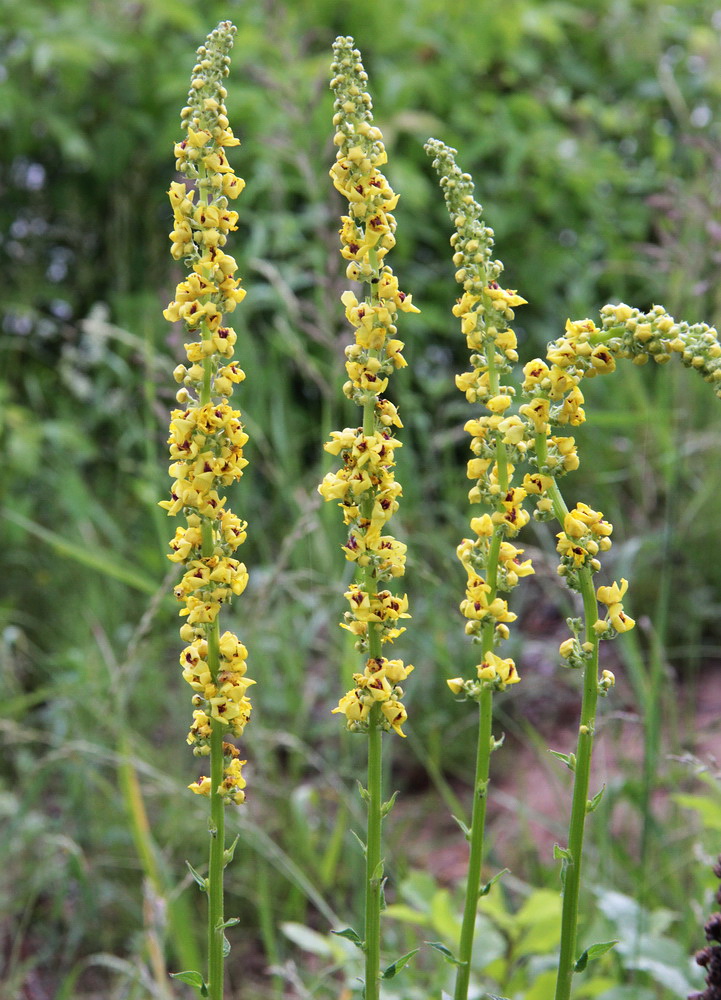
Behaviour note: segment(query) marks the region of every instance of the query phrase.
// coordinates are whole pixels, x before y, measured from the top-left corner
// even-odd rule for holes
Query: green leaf
[[[448,889],[439,889],[434,894],[430,902],[431,926],[435,935],[439,936],[443,940],[457,941],[459,937],[461,928],[456,903]]]
[[[566,848],[561,848],[559,844],[554,844],[554,848],[553,855],[555,859],[560,859],[562,862],[560,876],[562,890],[565,891],[567,870],[569,866],[573,864],[573,859],[570,850]]]
[[[479,893],[479,898],[487,896],[497,881],[501,879],[503,875],[510,872],[509,868],[504,868],[480,888]]]
[[[429,942],[425,942],[425,943],[439,952],[448,963],[459,967],[465,965],[465,963],[457,959],[450,949],[441,942]]]
[[[409,961],[420,949],[416,948],[389,965],[386,968],[381,974],[381,980],[387,980],[392,979],[398,972],[402,970]]]
[[[579,972],[584,971],[589,961],[600,957],[610,951],[618,942],[618,939],[594,944],[585,949],[574,965],[574,971]]]
[[[193,878],[203,892],[207,892],[208,884],[207,879],[200,875],[186,859],[186,865]]]
[[[709,830],[721,831],[721,804],[707,795],[677,794],[671,797],[675,803],[684,808],[689,808],[697,811],[705,828]]]
[[[394,805],[396,800],[399,793],[397,790],[392,795],[390,799],[382,804],[381,809],[381,818],[383,818],[390,812]]]
[[[182,982],[190,985],[197,989],[201,997],[208,997],[208,989],[203,977],[199,972],[193,971],[184,971],[177,973],[170,973],[171,978],[175,978]]]
[[[556,951],[560,937],[561,898],[557,890],[537,889],[531,892],[515,915],[518,937],[514,949],[514,956],[520,957],[549,955]]]
[[[354,929],[349,927],[339,931],[331,930],[331,934],[348,940],[358,947],[361,951],[365,951],[365,946],[363,941]]]
[[[222,952],[223,958],[227,958],[231,950],[231,946],[229,941],[227,937],[223,934],[223,939]]]
[[[224,869],[232,861],[239,838],[239,834],[237,834],[233,842],[228,848],[224,850],[223,861],[224,859]]]
[[[505,741],[505,731],[499,738],[495,738],[491,735],[490,744],[490,752],[494,752],[495,750],[500,749],[503,745]]]
[[[361,797],[366,803],[370,801],[370,795],[367,789],[358,779],[357,781],[357,785],[359,793]]]
[[[384,872],[384,860],[379,861],[371,875],[371,881],[374,883],[379,883],[383,880]]]
[[[238,925],[240,922],[240,918],[234,917],[235,918],[230,918],[218,926],[219,930]]]
[[[552,755],[561,761],[573,772],[575,772],[576,766],[576,759],[575,754],[565,754],[552,750],[548,750]]]
[[[470,829],[465,822],[464,822],[458,817],[452,814],[452,819],[456,822],[462,831],[467,841],[470,841],[471,835]]]
[[[329,938],[306,926],[295,922],[285,922],[281,924],[281,929],[285,936],[297,946],[303,950],[323,958],[333,958],[333,943]]]
[[[108,577],[116,579],[146,594],[154,595],[158,590],[157,584],[138,572],[134,567],[118,562],[101,549],[95,549],[71,542],[55,532],[40,525],[7,508],[2,508],[0,514],[49,546],[58,554],[71,559]]]
[[[416,909],[406,904],[400,903],[394,903],[387,906],[384,912],[386,918],[391,919],[398,920],[405,923],[413,923],[422,926],[431,926],[432,921],[429,914]]]
[[[591,800],[587,800],[586,807],[586,813],[589,814],[593,812],[598,806],[600,802],[605,791],[605,783],[596,795],[595,794]]]
[[[351,834],[356,840],[360,846],[364,857],[366,856],[367,852],[367,848],[365,842],[354,832],[356,831],[350,830]]]

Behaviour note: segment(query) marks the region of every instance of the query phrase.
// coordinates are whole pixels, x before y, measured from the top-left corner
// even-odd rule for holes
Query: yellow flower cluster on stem
[[[242,453],[247,440],[239,412],[228,403],[234,387],[246,377],[232,355],[237,335],[224,319],[244,297],[235,260],[224,251],[228,235],[235,230],[238,217],[228,204],[242,192],[245,183],[235,175],[224,150],[239,144],[230,127],[224,102],[227,96],[224,84],[236,28],[229,22],[222,22],[198,50],[187,105],[180,114],[185,137],[175,145],[176,167],[185,180],[173,182],[168,190],[175,223],[170,235],[172,256],[188,268],[163,316],[171,322],[183,321],[187,330],[186,363],[175,368],[178,408],[172,412],[169,439],[172,483],[170,500],[160,502],[170,515],[184,514],[185,525],[176,529],[169,558],[185,568],[175,592],[184,622],[179,632],[186,645],[180,656],[183,677],[192,689],[193,720],[187,740],[196,755],[209,758],[210,773],[188,786],[194,793],[210,798],[210,855],[208,879],[197,879],[209,896],[209,946],[207,994],[213,1000],[222,999],[224,950],[223,870],[230,857],[224,846],[224,805],[245,801],[245,784],[239,750],[228,740],[242,736],[252,708],[246,691],[253,682],[246,675],[247,648],[231,631],[220,632],[220,608],[245,589],[249,575],[234,553],[245,540],[247,525],[230,510],[222,490],[239,480],[247,463]]]
[[[517,463],[524,460],[528,444],[522,420],[510,414],[515,389],[502,380],[518,359],[516,337],[510,325],[514,318],[514,309],[526,301],[513,290],[504,289],[498,281],[504,267],[500,261],[492,259],[493,231],[484,224],[481,206],[474,200],[472,179],[455,164],[456,151],[433,138],[424,147],[432,158],[455,230],[451,240],[456,277],[464,292],[453,308],[470,352],[471,369],[456,378],[456,385],[471,404],[482,406],[481,414],[467,422],[464,429],[471,435],[471,457],[466,474],[474,483],[468,495],[472,504],[482,503],[486,511],[470,520],[473,538],[464,538],[456,550],[467,576],[465,597],[459,608],[466,620],[465,631],[481,649],[472,678],[457,677],[446,682],[455,695],[476,700],[480,708],[472,816],[468,836],[470,847],[464,911],[459,948],[454,1000],[467,998],[483,859],[485,819],[491,752],[499,744],[492,736],[492,693],[520,681],[514,660],[494,651],[510,635],[508,626],[516,617],[500,593],[512,590],[522,578],[534,572],[530,560],[522,560],[523,552],[512,541],[530,518],[522,506],[528,492],[513,479]]]
[[[325,500],[337,500],[349,533],[343,552],[358,568],[358,582],[345,594],[349,607],[342,625],[357,638],[357,647],[366,657],[364,672],[354,675],[355,687],[343,697],[335,711],[345,715],[350,730],[367,732],[372,713],[380,727],[402,734],[406,714],[399,685],[413,668],[397,660],[387,660],[382,654],[382,646],[395,640],[404,630],[399,621],[408,617],[406,597],[395,597],[384,584],[404,574],[406,546],[384,531],[397,507],[402,488],[394,478],[394,452],[400,445],[393,432],[402,425],[395,405],[384,396],[392,372],[406,365],[395,323],[398,312],[418,312],[410,297],[402,292],[385,257],[394,244],[396,223],[392,213],[398,200],[380,169],[387,159],[380,130],[373,124],[372,105],[360,56],[351,38],[338,38],[334,45],[333,80],[336,160],[330,172],[335,187],[348,199],[348,214],[342,217],[341,254],[347,263],[347,277],[366,285],[366,294],[360,301],[352,290],[341,295],[346,317],[356,333],[353,344],[346,349],[346,396],[362,408],[362,425],[333,433],[325,449],[342,460],[341,468],[326,475],[318,490]]]
[[[318,490],[326,501],[338,501],[348,533],[344,554],[357,567],[356,580],[345,594],[349,607],[341,624],[354,636],[365,667],[353,676],[354,684],[333,711],[344,716],[349,730],[368,734],[368,787],[363,791],[367,806],[365,921],[365,1000],[378,1000],[380,975],[380,917],[383,875],[381,852],[381,825],[390,804],[382,805],[382,731],[393,731],[402,737],[407,714],[403,701],[403,683],[414,667],[385,656],[383,648],[404,632],[401,622],[409,617],[407,597],[393,594],[386,584],[404,574],[406,546],[384,530],[398,507],[401,488],[394,478],[395,451],[400,445],[393,432],[402,425],[395,405],[384,395],[393,372],[406,365],[395,323],[399,312],[417,312],[409,296],[402,292],[385,256],[394,247],[396,222],[392,213],[398,199],[380,169],[387,161],[381,130],[374,124],[367,80],[360,54],[350,37],[338,37],[333,46],[332,80],[336,158],[330,172],[335,188],[347,199],[348,209],[340,228],[341,254],[347,262],[347,277],[366,286],[360,299],[351,289],[341,295],[346,317],[354,331],[354,341],[346,350],[346,396],[361,408],[361,425],[333,433],[325,449],[340,459],[340,469],[326,475]]]
[[[453,311],[459,317],[471,356],[471,370],[457,377],[456,384],[471,403],[483,405],[485,413],[467,422],[473,456],[468,465],[468,477],[475,482],[469,494],[470,502],[482,502],[489,510],[470,521],[475,538],[463,540],[457,552],[467,572],[467,589],[461,610],[467,620],[466,630],[482,648],[475,678],[454,678],[447,683],[456,695],[478,699],[480,718],[466,905],[461,933],[455,1000],[466,1000],[480,875],[490,749],[497,745],[491,734],[491,693],[519,680],[514,661],[493,651],[508,635],[508,624],[516,618],[498,592],[510,590],[534,570],[512,540],[530,519],[523,502],[534,500],[536,520],[558,519],[559,576],[582,597],[584,617],[568,620],[573,634],[559,647],[563,663],[583,670],[583,692],[576,753],[560,756],[575,774],[568,847],[558,849],[564,868],[562,928],[556,1000],[568,1000],[574,967],[585,818],[601,797],[588,798],[597,699],[615,684],[609,670],[598,672],[599,641],[629,630],[635,623],[623,610],[626,580],[594,589],[593,576],[601,567],[599,556],[610,548],[612,527],[599,512],[580,501],[569,511],[556,481],[579,466],[574,437],[556,432],[585,421],[580,380],[613,371],[616,356],[630,356],[639,361],[642,353],[665,361],[675,349],[710,381],[719,380],[718,345],[707,327],[682,330],[657,307],[650,318],[625,307],[605,307],[601,330],[589,320],[567,323],[565,336],[549,345],[546,360],[535,359],[525,365],[521,405],[514,406],[515,389],[501,379],[518,360],[516,337],[509,325],[522,298],[499,284],[503,264],[492,259],[493,233],[483,222],[481,206],[474,200],[472,180],[455,165],[455,151],[434,139],[425,146],[434,163],[456,231],[452,239],[457,280],[464,290]],[[519,482],[513,480],[517,465],[529,467]]]
[[[561,557],[558,570],[569,586],[582,594],[586,623],[570,618],[572,636],[561,644],[560,652],[567,665],[584,669],[583,700],[576,753],[565,758],[575,777],[568,847],[559,851],[565,873],[561,944],[555,1000],[570,999],[576,955],[576,931],[585,817],[597,804],[600,794],[588,799],[590,760],[594,737],[596,698],[606,694],[615,681],[609,669],[598,674],[598,642],[628,631],[636,624],[624,611],[623,601],[628,585],[626,579],[594,590],[592,575],[600,569],[599,554],[610,549],[612,526],[597,512],[580,502],[569,512],[555,480],[579,466],[574,437],[553,435],[553,426],[579,426],[585,419],[580,381],[615,371],[617,357],[641,366],[651,360],[664,365],[677,353],[684,365],[699,373],[721,399],[721,346],[716,330],[705,324],[678,322],[658,304],[646,313],[622,303],[603,306],[600,327],[591,319],[567,322],[564,335],[549,345],[545,362],[537,358],[525,365],[523,388],[527,401],[519,410],[534,437],[536,473],[530,478],[535,484],[537,520],[555,517],[563,529],[557,536],[557,549]],[[603,615],[598,615],[598,603],[606,607]]]

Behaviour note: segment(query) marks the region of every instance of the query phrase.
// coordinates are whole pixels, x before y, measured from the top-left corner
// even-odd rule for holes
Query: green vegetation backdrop
[[[333,37],[352,33],[363,53],[400,203],[394,269],[423,312],[403,327],[410,368],[395,381],[406,432],[397,474],[406,494],[398,532],[409,545],[408,585],[414,620],[404,652],[417,669],[408,688],[409,740],[396,755],[394,780],[415,803],[393,820],[391,835],[433,855],[451,828],[426,828],[424,797],[465,795],[453,776],[469,752],[471,723],[444,691],[467,651],[457,610],[464,574],[453,553],[466,528],[466,405],[452,383],[466,352],[450,310],[456,294],[449,262],[447,216],[422,146],[431,134],[454,146],[473,175],[511,285],[530,302],[517,316],[521,358],[531,357],[561,332],[566,318],[594,317],[605,301],[660,302],[681,319],[721,320],[721,14],[712,0],[660,4],[652,0],[471,0],[382,2],[189,0],[6,0],[0,25],[0,264],[5,283],[0,311],[3,583],[0,595],[3,763],[0,808],[7,831],[0,844],[0,946],[11,997],[82,996],[125,982],[123,959],[147,953],[149,891],[178,895],[185,857],[203,851],[204,836],[185,785],[196,776],[194,759],[183,751],[186,717],[165,551],[172,527],[155,504],[167,491],[165,431],[182,344],[161,315],[178,277],[167,250],[172,150],[195,48],[220,17],[238,24],[227,104],[241,146],[233,162],[247,181],[233,247],[249,296],[235,315],[239,358],[249,377],[238,397],[250,432],[249,470],[232,505],[251,525],[243,555],[252,573],[248,595],[236,612],[257,680],[256,715],[248,735],[249,803],[239,821],[244,849],[231,874],[231,903],[246,930],[240,954],[261,985],[237,996],[275,996],[263,969],[297,953],[272,930],[289,919],[327,929],[335,913],[346,914],[359,864],[345,835],[356,749],[329,712],[343,689],[349,650],[338,628],[344,567],[334,510],[322,510],[315,489],[328,465],[321,442],[348,419],[341,393],[346,332],[338,297],[346,282],[337,248],[340,205],[327,175],[333,156],[328,68]],[[630,838],[596,844],[591,878],[676,913],[687,951],[701,944],[695,925],[707,881],[691,848],[701,836],[686,812],[648,809],[655,792],[692,779],[698,733],[677,707],[676,681],[690,700],[703,670],[721,657],[721,602],[719,426],[710,391],[678,366],[654,371],[629,367],[590,388],[575,489],[617,523],[613,576],[631,580],[629,609],[641,626],[616,669],[620,684],[614,708],[634,715],[644,765],[615,771],[599,828],[622,815]],[[513,773],[514,755],[545,743],[575,697],[574,680],[558,681],[552,540],[540,533],[526,543],[550,555],[522,608],[529,643],[519,690],[502,703],[502,724],[515,737],[495,766]],[[536,885],[557,883],[551,858],[515,805],[506,803],[493,862]],[[170,967],[199,948],[203,931],[172,911]],[[155,843],[143,838],[128,787],[139,780]]]

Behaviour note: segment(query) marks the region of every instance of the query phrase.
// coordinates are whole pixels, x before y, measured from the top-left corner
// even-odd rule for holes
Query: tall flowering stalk
[[[582,701],[575,753],[555,753],[574,774],[573,789],[567,847],[556,846],[555,855],[561,860],[563,895],[561,937],[555,1000],[570,998],[574,972],[584,968],[589,958],[602,954],[612,943],[596,944],[577,957],[577,932],[586,816],[598,806],[603,789],[589,798],[590,773],[598,700],[616,683],[612,672],[603,669],[599,677],[599,643],[633,628],[635,622],[624,613],[622,601],[627,589],[627,581],[594,588],[593,576],[602,568],[598,556],[611,548],[612,525],[597,511],[580,501],[570,510],[563,497],[557,480],[580,466],[574,437],[553,434],[553,427],[578,426],[585,421],[584,398],[579,386],[583,377],[591,378],[614,370],[615,361],[603,338],[593,339],[595,328],[591,321],[567,322],[566,335],[549,345],[546,361],[535,359],[524,366],[523,393],[527,401],[519,408],[534,442],[530,460],[536,468],[533,480],[537,521],[555,518],[562,529],[557,535],[558,572],[569,588],[581,596],[584,617],[567,619],[572,635],[561,644],[559,652],[565,664],[582,672]],[[599,603],[606,609],[599,615]]]
[[[554,753],[575,774],[567,846],[555,848],[562,863],[563,906],[556,1000],[569,1000],[573,974],[612,946],[609,942],[592,945],[577,957],[577,931],[586,815],[597,807],[603,790],[589,798],[590,772],[598,697],[606,695],[616,680],[610,670],[599,671],[599,644],[635,626],[623,609],[627,580],[595,588],[592,576],[601,569],[600,554],[610,549],[612,525],[583,501],[568,509],[557,481],[580,466],[574,438],[554,431],[581,425],[585,419],[580,381],[614,371],[616,356],[664,362],[677,350],[710,381],[721,382],[721,349],[708,327],[678,325],[658,306],[647,315],[623,305],[603,308],[601,329],[590,320],[567,322],[565,335],[549,345],[546,360],[536,358],[523,367],[522,404],[512,413],[514,390],[499,379],[517,359],[515,334],[508,328],[515,307],[525,300],[498,285],[502,264],[490,259],[494,233],[483,224],[480,206],[474,201],[471,178],[455,165],[455,152],[434,139],[425,146],[433,158],[457,232],[452,239],[456,277],[465,291],[455,308],[471,351],[472,370],[456,380],[471,402],[481,402],[490,413],[465,425],[472,438],[468,477],[477,480],[469,495],[472,502],[484,501],[493,511],[470,522],[477,538],[463,540],[458,553],[468,572],[468,589],[461,610],[469,620],[466,629],[482,646],[482,657],[473,680],[455,678],[448,683],[455,694],[478,699],[480,708],[479,740],[466,901],[461,937],[455,1000],[467,1000],[480,872],[490,752],[497,744],[491,734],[491,692],[519,679],[513,662],[492,652],[495,643],[508,637],[507,624],[514,618],[496,592],[510,589],[533,569],[509,540],[530,518],[521,506],[527,498],[536,501],[535,520],[557,520],[561,529],[557,534],[558,572],[568,587],[579,594],[584,615],[567,620],[572,634],[560,645],[561,662],[582,672],[582,700],[576,749],[572,754]],[[517,486],[512,482],[517,461],[531,467]]]
[[[480,708],[471,825],[466,832],[470,847],[464,911],[459,948],[454,1000],[465,1000],[468,993],[478,899],[481,889],[485,821],[491,752],[501,743],[492,736],[492,701],[494,692],[520,681],[513,659],[500,656],[495,650],[510,635],[508,626],[516,617],[499,594],[513,589],[522,578],[534,572],[530,560],[521,561],[522,552],[511,541],[530,518],[522,506],[528,491],[514,481],[515,465],[524,459],[528,445],[522,419],[507,413],[513,401],[514,388],[502,380],[518,359],[516,337],[509,324],[514,319],[514,308],[526,300],[497,284],[504,265],[492,259],[493,231],[484,224],[481,206],[474,200],[472,179],[458,168],[455,159],[456,151],[433,139],[425,147],[433,161],[456,232],[451,238],[456,277],[464,292],[452,311],[460,320],[470,353],[471,369],[455,378],[457,386],[470,403],[483,406],[482,414],[466,422],[465,429],[471,436],[472,459],[468,462],[467,475],[474,482],[468,500],[487,509],[469,522],[474,538],[464,538],[456,552],[467,573],[466,595],[459,608],[466,619],[465,631],[481,649],[473,677],[448,680],[451,691],[460,698],[475,700]]]
[[[562,557],[559,571],[571,587],[581,592],[585,611],[585,626],[577,620],[569,620],[573,635],[559,649],[568,664],[584,670],[583,702],[576,754],[560,755],[574,772],[574,791],[567,849],[558,849],[564,872],[562,935],[555,999],[566,1000],[571,996],[573,974],[584,967],[595,946],[575,958],[585,816],[597,806],[601,792],[588,799],[589,773],[594,731],[596,699],[614,683],[613,675],[605,669],[598,678],[598,642],[633,628],[634,622],[622,610],[627,581],[594,588],[590,576],[600,567],[595,553],[609,549],[611,528],[600,515],[581,503],[569,513],[555,480],[558,464],[578,466],[573,439],[550,436],[550,422],[578,425],[584,421],[583,396],[579,387],[580,379],[613,372],[617,358],[625,358],[640,366],[651,360],[664,365],[677,353],[684,365],[698,371],[721,399],[721,348],[716,331],[705,324],[678,323],[659,304],[646,313],[622,303],[602,308],[600,328],[593,320],[567,321],[565,335],[549,345],[546,364],[537,359],[524,367],[524,391],[531,400],[526,411],[536,432],[536,451],[539,471],[553,477],[539,504],[541,515],[552,512],[562,525],[557,547]],[[606,607],[603,616],[599,616],[597,602]]]
[[[245,187],[227,162],[225,149],[239,144],[230,127],[224,102],[227,94],[222,82],[227,73],[236,28],[228,21],[220,23],[198,50],[187,105],[180,114],[185,137],[175,145],[176,167],[186,180],[171,183],[169,194],[174,216],[171,255],[189,268],[164,314],[169,322],[184,321],[191,340],[184,345],[188,362],[175,368],[174,377],[181,385],[170,421],[171,499],[160,502],[170,515],[184,514],[187,525],[176,529],[169,558],[184,565],[184,574],[175,591],[184,621],[179,634],[186,645],[179,658],[184,678],[192,689],[193,720],[187,740],[195,755],[209,758],[209,776],[201,776],[188,788],[210,800],[210,846],[207,878],[190,869],[208,899],[208,982],[197,971],[177,974],[213,1000],[223,997],[224,959],[228,946],[223,930],[236,921],[224,920],[223,875],[235,845],[226,851],[224,806],[246,799],[239,750],[225,738],[241,737],[252,708],[246,692],[253,681],[246,677],[247,649],[231,631],[220,632],[220,608],[245,589],[248,579],[247,567],[233,555],[246,538],[247,525],[225,506],[227,498],[218,492],[241,478],[246,462],[242,452],[247,439],[238,411],[228,404],[234,387],[246,377],[232,355],[237,334],[224,323],[224,314],[232,312],[244,296],[234,259],[224,252],[228,233],[235,231],[238,215],[227,206]]]
[[[394,452],[400,445],[393,430],[402,426],[396,407],[384,395],[391,373],[406,365],[395,324],[398,311],[417,312],[409,297],[402,292],[385,256],[395,243],[395,220],[392,214],[398,200],[379,168],[387,161],[381,132],[373,123],[372,104],[360,55],[351,37],[340,37],[334,42],[333,80],[336,160],[330,172],[335,187],[348,199],[348,214],[342,218],[341,253],[347,262],[347,277],[366,286],[361,300],[350,289],[341,296],[345,314],[355,333],[354,343],[346,349],[348,379],[343,393],[362,409],[361,425],[332,433],[325,449],[342,460],[341,469],[326,475],[318,490],[325,500],[338,500],[348,532],[344,555],[357,566],[356,580],[345,594],[349,607],[341,625],[354,636],[365,667],[353,675],[354,687],[343,696],[334,711],[345,716],[349,731],[365,733],[368,740],[368,786],[362,791],[368,807],[366,857],[365,932],[362,944],[365,955],[365,999],[374,1000],[379,996],[380,962],[380,917],[383,877],[380,828],[391,803],[382,803],[382,731],[393,731],[404,737],[402,726],[407,717],[401,685],[414,667],[384,656],[384,645],[392,642],[405,630],[399,622],[409,617],[407,596],[397,596],[386,587],[389,581],[404,574],[406,545],[384,532],[388,521],[398,507],[401,488],[394,478]]]
[[[538,486],[537,519],[556,518],[562,529],[557,536],[557,549],[561,557],[558,571],[569,587],[581,594],[585,619],[568,619],[572,635],[560,645],[560,653],[567,665],[583,672],[583,699],[575,754],[557,754],[575,774],[567,848],[556,847],[562,863],[563,897],[561,942],[555,1000],[567,1000],[571,996],[573,973],[584,968],[589,958],[603,953],[611,944],[592,945],[577,957],[577,930],[585,819],[598,805],[603,789],[589,798],[589,780],[597,701],[615,683],[612,672],[598,669],[599,643],[631,629],[635,622],[624,613],[623,600],[627,590],[627,580],[595,588],[592,577],[600,568],[599,554],[610,549],[612,527],[600,514],[581,502],[569,511],[557,483],[558,476],[579,466],[574,438],[554,436],[551,425],[579,426],[585,419],[580,381],[615,371],[616,358],[627,358],[641,365],[651,359],[663,365],[677,352],[685,365],[699,371],[721,397],[721,350],[716,331],[704,324],[677,323],[660,305],[645,313],[624,304],[604,306],[599,327],[593,320],[567,321],[565,335],[549,345],[545,362],[537,358],[525,365],[523,389],[527,402],[519,409],[533,433]]]

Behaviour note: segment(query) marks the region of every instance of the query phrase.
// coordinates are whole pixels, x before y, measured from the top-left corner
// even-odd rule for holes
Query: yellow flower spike
[[[346,318],[354,332],[354,342],[345,350],[348,381],[343,386],[344,395],[363,409],[360,428],[333,433],[324,448],[343,462],[340,471],[327,474],[318,489],[325,500],[338,500],[348,532],[343,554],[356,565],[356,581],[345,594],[350,607],[340,625],[356,638],[356,649],[366,657],[364,671],[353,676],[355,687],[342,697],[333,712],[344,716],[348,730],[368,735],[368,778],[367,783],[368,823],[366,843],[365,994],[368,1000],[379,1000],[380,962],[380,882],[375,874],[381,862],[382,778],[382,731],[405,737],[402,727],[407,717],[399,682],[412,671],[399,660],[386,660],[382,655],[383,644],[393,642],[404,630],[398,620],[408,618],[407,599],[384,589],[385,582],[404,574],[406,546],[384,533],[402,492],[394,477],[394,428],[403,426],[396,409],[383,395],[393,374],[407,365],[395,323],[400,312],[418,312],[409,295],[402,292],[386,258],[395,244],[396,220],[392,213],[399,199],[379,169],[387,160],[381,131],[373,124],[372,104],[360,55],[350,37],[338,37],[333,46],[332,80],[336,159],[330,171],[332,182],[349,203],[339,233],[348,278],[365,284],[363,299],[348,290],[340,296]]]
[[[242,192],[245,183],[235,175],[224,150],[239,144],[228,124],[223,81],[228,74],[229,56],[236,29],[227,21],[220,24],[198,50],[187,103],[180,118],[186,136],[175,145],[176,166],[186,179],[172,182],[168,193],[173,213],[171,257],[186,264],[187,274],[177,285],[174,298],[163,313],[168,322],[182,322],[189,335],[185,348],[187,362],[174,370],[181,406],[171,414],[169,441],[171,496],[159,504],[171,515],[183,513],[188,526],[175,529],[169,559],[184,564],[184,573],[174,591],[181,604],[181,637],[187,644],[180,657],[183,677],[192,690],[193,720],[186,740],[195,755],[209,758],[210,773],[188,786],[193,793],[210,799],[211,844],[208,871],[209,927],[223,926],[224,806],[230,803],[241,804],[245,799],[245,781],[237,749],[222,739],[225,734],[240,738],[252,711],[247,691],[254,682],[246,676],[247,649],[231,631],[220,632],[220,609],[245,590],[248,580],[247,568],[233,556],[246,537],[246,524],[228,509],[222,490],[240,479],[247,464],[242,452],[247,440],[239,412],[229,405],[228,398],[246,376],[232,357],[237,335],[224,320],[246,296],[236,275],[237,263],[223,250],[230,235],[237,229],[238,216],[227,203]],[[210,1000],[220,1000],[223,994],[223,935],[210,933],[207,983]]]
[[[374,125],[366,75],[352,38],[338,38],[334,45],[333,78],[336,160],[329,173],[334,185],[349,202],[340,230],[341,255],[348,263],[346,275],[367,285],[364,299],[350,289],[340,296],[346,318],[355,332],[354,341],[346,350],[346,396],[363,408],[362,426],[333,432],[324,449],[342,460],[342,469],[327,474],[318,488],[324,500],[337,500],[349,531],[343,554],[358,567],[359,580],[345,592],[350,608],[340,625],[356,637],[360,651],[372,653],[370,662],[379,663],[380,649],[404,632],[397,621],[408,617],[407,600],[382,589],[382,582],[404,575],[406,546],[383,532],[398,506],[401,489],[394,479],[394,450],[401,445],[393,436],[393,429],[403,427],[395,406],[382,396],[393,373],[407,365],[395,324],[399,312],[418,312],[410,296],[402,292],[386,258],[395,243],[396,220],[392,213],[399,199],[379,169],[387,160],[381,131]],[[371,721],[369,701],[389,703],[394,684],[375,675],[373,679],[356,674],[356,688],[346,694],[334,711],[345,715],[349,730],[366,732]],[[372,716],[378,725],[401,734],[399,718],[406,715],[400,702],[391,714],[384,712]]]

